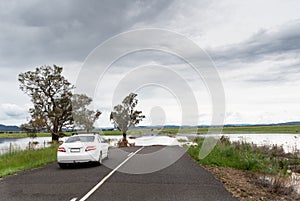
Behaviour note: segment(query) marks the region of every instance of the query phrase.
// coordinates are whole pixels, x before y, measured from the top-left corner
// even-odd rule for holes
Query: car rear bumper
[[[58,154],[57,158],[57,162],[60,163],[82,163],[89,162],[98,161],[93,155],[87,154],[79,154],[69,155],[65,155],[61,153],[62,154]]]

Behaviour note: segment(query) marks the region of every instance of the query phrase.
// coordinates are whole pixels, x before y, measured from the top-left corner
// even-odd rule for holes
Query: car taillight
[[[58,150],[58,152],[66,152],[66,149],[63,147],[59,147]]]
[[[87,146],[85,150],[86,151],[96,150],[96,146]]]

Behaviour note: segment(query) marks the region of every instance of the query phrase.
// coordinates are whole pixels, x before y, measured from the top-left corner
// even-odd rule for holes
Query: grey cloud
[[[266,75],[258,76],[253,77],[253,76],[249,78],[248,78],[244,81],[251,82],[254,84],[258,84],[261,85],[262,83],[269,84],[267,83],[273,84],[275,83],[280,84],[284,82],[288,82],[289,80],[286,76],[278,74],[270,74]]]
[[[83,61],[90,51],[102,42],[110,37],[123,31],[128,30],[140,21],[146,21],[155,20],[156,16],[172,3],[169,1],[154,1],[150,2],[146,1],[98,1],[94,0],[86,1],[32,1],[20,2],[15,1],[1,2],[0,8],[4,10],[0,15],[0,29],[1,33],[0,40],[0,66],[10,66],[31,65],[37,63],[49,64],[72,60]]]
[[[13,104],[8,103],[6,104],[2,104],[1,103],[0,108],[3,113],[1,116],[5,116],[7,118],[18,118],[16,119],[24,118],[27,113],[26,109],[20,107],[20,106]]]
[[[296,82],[300,74],[300,61],[298,58],[300,51],[300,19],[281,26],[276,31],[266,30],[262,30],[254,35],[246,41],[230,46],[217,48],[209,51],[209,52],[219,68],[234,69],[241,69],[246,70],[249,72],[243,76],[235,77],[233,80],[240,82],[247,82],[260,85],[265,84],[275,85],[294,82]],[[267,62],[264,66],[265,70],[261,73],[255,72],[256,66],[261,64],[263,62]]]
[[[270,85],[275,86],[281,86],[285,84],[289,84],[298,82],[300,74],[299,63],[298,70],[292,69],[289,64],[287,64],[280,66],[276,67],[271,65],[273,67],[271,68],[257,71],[252,67],[255,67],[256,63],[255,63],[251,65],[253,66],[246,66],[246,67],[241,64],[236,64],[235,63],[234,68],[240,69],[241,74],[237,74],[233,71],[232,70],[232,75],[228,75],[227,80],[230,80],[230,82],[241,84],[239,83],[246,83],[251,85],[266,86]]]
[[[210,52],[213,58],[218,61],[225,61],[234,60],[249,61],[262,60],[267,58],[265,57],[271,56],[289,53],[300,53],[300,20],[292,22],[288,24],[282,25],[277,31],[263,30],[257,33],[247,40],[241,43],[230,46],[225,47],[212,50]]]

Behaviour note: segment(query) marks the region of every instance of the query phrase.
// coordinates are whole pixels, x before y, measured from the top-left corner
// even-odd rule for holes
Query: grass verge
[[[57,146],[52,146],[47,148],[34,150],[30,150],[18,151],[6,154],[0,156],[0,177],[2,177],[16,173],[25,170],[39,167],[48,164],[57,160],[57,155],[56,157],[57,150]]]
[[[297,172],[300,164],[300,160],[297,156],[298,153],[290,154],[292,153],[285,153],[282,147],[274,146],[271,147],[267,146],[258,146],[253,144],[237,142],[231,143],[228,138],[223,136],[210,153],[206,158],[200,160],[198,156],[201,148],[205,138],[196,138],[195,141],[199,146],[193,146],[188,149],[188,153],[192,156],[192,158],[202,165],[210,165],[224,167],[228,167],[256,172],[271,174],[279,174],[283,176],[287,173],[287,169],[291,169]]]
[[[241,201],[256,200],[299,200],[300,196],[297,192],[298,179],[294,173],[300,173],[300,164],[299,153],[295,148],[295,153],[285,153],[282,147],[274,146],[258,146],[254,144],[235,142],[230,142],[229,139],[223,136],[211,152],[206,158],[200,160],[198,157],[200,150],[204,141],[204,138],[196,138],[197,146],[192,146],[188,149],[188,153],[200,164],[204,166],[208,170],[213,173],[214,176],[224,183],[226,189]]]

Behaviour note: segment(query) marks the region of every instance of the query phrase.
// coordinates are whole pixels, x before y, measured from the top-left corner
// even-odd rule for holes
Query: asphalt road
[[[199,201],[236,200],[230,193],[226,191],[222,184],[218,181],[208,172],[195,163],[180,147],[169,147],[156,146],[152,147],[135,147],[119,149],[111,149],[109,159],[104,161],[103,165],[99,166],[88,164],[73,166],[67,169],[60,169],[56,163],[40,168],[23,172],[0,180],[0,200],[11,201],[33,201],[37,200],[46,201],[80,201],[87,200],[119,201],[117,200],[139,201],[143,200],[150,201]]]

